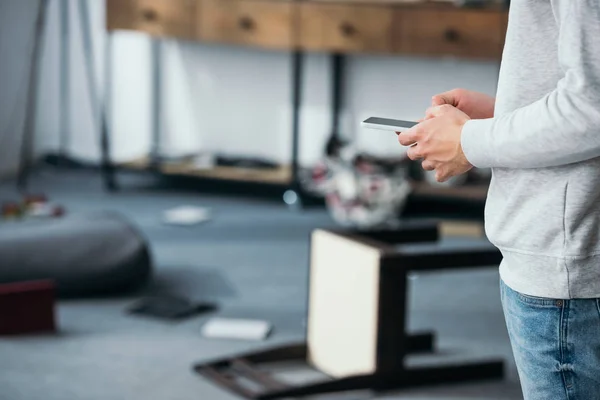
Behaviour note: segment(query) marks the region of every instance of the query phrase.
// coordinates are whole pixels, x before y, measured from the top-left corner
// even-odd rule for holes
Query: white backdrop
[[[164,55],[164,125],[165,149],[171,153],[205,150],[262,156],[282,162],[289,162],[291,145],[291,115],[290,54],[230,46],[166,41]],[[433,94],[455,87],[466,87],[492,94],[496,91],[497,63],[405,57],[359,55],[350,57],[348,63],[343,134],[356,138],[359,148],[380,154],[391,155],[400,151],[395,136],[381,132],[361,130],[359,122],[366,116],[375,115],[411,119],[421,117]],[[144,155],[149,149],[151,131],[150,98],[151,93],[150,40],[142,34],[130,32],[115,33],[113,52],[112,151],[115,159],[124,160]],[[22,81],[27,78],[27,48],[33,29],[37,0],[2,0],[0,15],[0,173],[14,168],[19,130],[22,126],[24,99]],[[306,56],[301,117],[301,162],[308,165],[319,158],[330,128],[329,57],[323,53]],[[46,29],[35,144],[38,154],[57,150],[59,141],[60,91],[59,82],[59,0],[52,0]],[[93,121],[86,88],[79,19],[75,7],[77,0],[71,0],[71,86],[70,155],[86,161],[99,160],[98,130]],[[89,0],[99,89],[103,90],[104,42],[104,0]],[[19,126],[10,132],[5,128],[11,124]]]

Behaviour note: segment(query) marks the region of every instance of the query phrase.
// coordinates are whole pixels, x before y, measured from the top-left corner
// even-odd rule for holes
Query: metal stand
[[[345,78],[345,64],[346,59],[344,55],[339,53],[335,53],[331,55],[331,81],[332,85],[331,89],[332,101],[331,115],[332,119],[332,125],[330,135],[326,144],[325,153],[330,157],[336,157],[340,148],[344,145],[344,141],[342,139],[340,125],[343,106],[344,93],[343,93]]]
[[[105,46],[104,89],[105,90],[103,98],[101,114],[100,144],[101,154],[101,164],[102,174],[105,186],[108,191],[113,192],[117,190],[118,186],[115,175],[114,167],[111,160],[110,149],[110,139],[109,126],[112,95],[112,46],[113,36],[111,32],[107,32]]]
[[[70,54],[70,15],[69,0],[61,0],[60,4],[61,10],[61,15],[60,19],[61,27],[61,40],[60,53],[61,71],[60,75],[61,99],[60,106],[61,104],[59,143],[59,162],[63,161],[68,153],[70,135],[71,111],[70,103],[71,99],[70,92],[71,59]]]
[[[286,202],[304,204],[311,197],[303,191],[300,183],[299,170],[299,159],[300,116],[303,68],[303,53],[297,50],[292,52],[290,69],[291,73],[292,133],[291,170],[291,180],[285,193]],[[150,158],[150,169],[154,172],[160,173],[160,149],[162,134],[162,82],[163,78],[162,69],[162,48],[160,40],[153,38],[152,47],[152,116],[153,120],[152,143]],[[106,121],[107,108],[110,103],[110,92],[112,72],[111,51],[111,44],[114,36],[109,30],[107,34],[105,78],[106,90],[103,117],[103,126],[101,132],[103,175],[106,187],[113,191],[117,189],[115,174],[115,169],[112,163],[109,150],[110,134]],[[256,190],[260,190],[261,184],[256,184]],[[272,185],[268,184],[270,190]]]
[[[427,385],[496,379],[504,377],[504,361],[495,360],[439,366],[408,367],[405,362],[405,357],[410,354],[434,351],[434,333],[428,332],[410,335],[406,333],[408,281],[408,275],[415,271],[467,268],[478,268],[482,266],[497,265],[501,260],[501,254],[494,247],[437,252],[403,252],[390,244],[437,240],[437,226],[405,226],[400,231],[354,232],[328,231],[334,234],[367,246],[379,248],[382,254],[379,260],[380,269],[379,320],[377,328],[377,350],[376,373],[329,379],[298,386],[293,386],[278,380],[264,370],[264,365],[285,362],[308,362],[309,344],[298,344],[201,363],[194,366],[194,371],[226,389],[247,399],[280,399],[358,390],[383,391]],[[250,381],[264,389],[258,391],[244,385],[244,381]]]
[[[20,191],[24,192],[27,190],[28,178],[31,167],[32,161],[33,140],[35,135],[35,129],[37,113],[37,97],[39,77],[41,66],[40,62],[41,56],[43,35],[46,19],[47,10],[49,2],[48,0],[40,0],[36,19],[34,37],[34,43],[29,72],[29,84],[27,98],[27,104],[20,155],[20,162],[17,180],[17,186]]]
[[[162,112],[163,98],[162,83],[163,79],[162,56],[162,43],[160,39],[153,38],[151,43],[152,65],[152,141],[152,145],[150,157],[150,167],[152,172],[158,173],[160,170],[160,154],[163,119]]]
[[[332,53],[331,58],[330,78],[331,84],[331,94],[332,98],[331,107],[331,114],[332,122],[330,134],[325,147],[325,153],[330,156],[334,156],[337,152],[343,143],[341,132],[341,116],[343,108],[345,75],[346,57],[340,53]],[[300,96],[302,81],[302,53],[298,51],[293,54],[292,73],[293,95],[293,144],[292,160],[293,178],[293,186],[299,202],[303,205],[309,205],[312,203],[320,204],[323,202],[313,198],[302,189],[298,176],[299,166],[298,160],[299,124],[299,112],[301,104],[301,100]]]
[[[33,51],[29,74],[30,74],[23,138],[21,148],[21,155],[17,181],[18,188],[22,191],[27,191],[27,183],[31,167],[32,150],[37,112],[37,94],[39,83],[41,47],[44,27],[49,0],[40,0],[37,16]],[[100,102],[96,81],[97,76],[95,66],[88,5],[88,0],[80,0],[78,9],[83,42],[85,68],[93,119],[96,124],[100,121],[101,137],[100,143],[104,176],[107,188],[112,190],[116,187],[112,166],[110,162],[107,114],[106,106]],[[61,94],[60,138],[59,147],[61,156],[67,152],[70,128],[70,47],[69,43],[70,21],[69,4],[68,0],[62,0],[61,5],[61,59],[62,65],[60,78]],[[110,50],[110,35],[107,39],[106,65],[111,65]],[[107,81],[110,81],[110,68],[106,68]]]
[[[292,167],[292,188],[301,194],[301,190],[299,178],[299,149],[300,127],[300,113],[302,97],[303,57],[303,53],[300,51],[294,51],[292,54],[291,64],[292,86]]]
[[[106,129],[107,124],[105,107],[98,92],[97,75],[95,65],[93,46],[90,27],[91,26],[88,5],[88,0],[80,0],[79,4],[80,26],[83,38],[84,56],[86,69],[90,103],[94,122],[94,127],[100,130],[101,134],[100,151],[103,153],[108,150],[108,141],[105,142],[105,138],[103,133]],[[108,188],[114,187],[114,182],[110,179],[105,183]],[[107,64],[111,61],[106,53]],[[104,154],[102,158],[104,161]]]

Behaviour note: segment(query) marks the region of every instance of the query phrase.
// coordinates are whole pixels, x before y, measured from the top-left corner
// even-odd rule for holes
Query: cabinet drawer
[[[415,10],[397,10],[394,37],[394,50],[413,54],[432,55],[442,55],[472,58],[500,59],[504,43],[507,16],[506,12],[501,11],[413,9]]]
[[[198,33],[199,39],[212,42],[218,42],[257,46],[278,49],[285,49],[293,45],[293,11],[295,6],[292,1],[280,0],[202,0],[198,13]]]
[[[198,0],[107,0],[107,26],[109,30],[121,29],[141,31],[157,36],[185,38],[192,38],[194,31],[194,19],[196,4]]]
[[[302,49],[317,51],[353,52],[387,52],[392,50],[392,35],[393,13],[389,7],[385,7],[356,4],[349,5],[329,3],[318,3],[304,3],[300,5],[300,33],[299,42]]]

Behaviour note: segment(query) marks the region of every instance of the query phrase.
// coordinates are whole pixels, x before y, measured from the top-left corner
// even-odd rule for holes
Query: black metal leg
[[[105,104],[101,104],[97,88],[97,75],[95,66],[91,30],[91,25],[88,6],[88,0],[79,0],[80,26],[83,38],[84,56],[85,61],[90,102],[92,110],[92,114],[95,125],[100,127],[102,165],[106,180],[105,183],[109,190],[115,190],[115,185],[113,173],[109,162],[107,162],[109,153],[106,115],[107,109]],[[109,35],[107,38],[107,55],[106,53],[107,77],[109,71],[111,62],[110,57]],[[109,87],[109,83],[105,86]]]
[[[150,166],[152,171],[158,172],[160,167],[160,151],[161,141],[162,121],[163,123],[162,114],[162,44],[160,39],[154,38],[152,41],[152,108],[152,140],[150,158]]]
[[[343,54],[335,53],[331,55],[331,93],[332,97],[331,110],[332,123],[330,135],[327,142],[325,151],[328,156],[337,156],[340,148],[343,144],[343,142],[340,131],[341,115],[343,108],[345,73],[345,65],[346,59]]]
[[[331,136],[337,138],[338,140],[341,138],[340,131],[340,127],[341,113],[343,108],[345,73],[345,56],[342,54],[336,53],[332,55],[332,98],[332,125]]]
[[[406,336],[406,343],[406,353],[409,354],[425,353],[434,351],[435,343],[435,334],[432,332],[425,332]]]
[[[61,103],[59,149],[59,163],[67,156],[68,152],[70,128],[70,97],[70,65],[70,17],[69,0],[62,0],[60,4],[61,10],[61,36],[60,57],[61,67],[60,71]]]
[[[28,178],[31,167],[32,149],[35,132],[35,128],[37,111],[37,99],[38,85],[40,70],[40,59],[42,48],[43,30],[44,32],[48,0],[40,0],[36,21],[34,37],[34,41],[29,72],[29,84],[27,98],[27,107],[25,115],[25,120],[21,145],[20,162],[17,180],[17,185],[20,191],[25,192],[27,189]]]
[[[374,375],[366,375],[364,376],[356,376],[328,381],[317,382],[312,384],[274,391],[256,395],[254,398],[260,400],[283,399],[298,397],[303,397],[330,393],[370,389],[377,386],[380,378]]]
[[[303,199],[304,196],[299,174],[299,153],[300,121],[300,110],[302,98],[302,82],[303,52],[296,50],[292,53],[291,62],[292,103],[292,143],[291,166],[291,182],[289,188],[284,194],[283,198],[285,203],[296,208],[302,207],[304,202]]]
[[[105,187],[108,191],[115,192],[118,188],[114,167],[111,160],[110,147],[110,114],[112,95],[112,48],[113,34],[109,31],[106,36],[105,47],[105,73],[104,85],[105,91],[102,104],[101,127],[100,137],[101,157],[101,167]]]
[[[299,159],[300,115],[300,111],[302,96],[302,83],[303,53],[300,51],[294,51],[292,55],[292,180],[294,189],[299,189]]]

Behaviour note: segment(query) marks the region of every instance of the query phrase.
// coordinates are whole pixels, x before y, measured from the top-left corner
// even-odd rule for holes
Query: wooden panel
[[[286,49],[293,46],[293,13],[295,6],[291,1],[245,0],[202,0],[198,18],[199,22],[198,38],[206,41],[250,45],[278,49]]]
[[[347,52],[388,52],[392,50],[392,31],[393,13],[391,9],[387,7],[359,5],[347,5],[327,3],[300,3],[300,45],[304,50]]]
[[[130,30],[141,31],[156,36],[184,38],[193,38],[193,26],[195,10],[197,0],[107,0],[106,26],[108,30]]]
[[[194,28],[193,24],[196,4],[196,0],[136,0],[136,6],[134,14],[134,23],[137,30],[143,31],[156,36],[161,36],[185,38],[193,38]]]
[[[507,14],[503,12],[482,10],[464,10],[406,9],[398,9],[395,13],[394,50],[398,52],[421,55],[450,56],[473,58],[500,59],[504,42]]]

